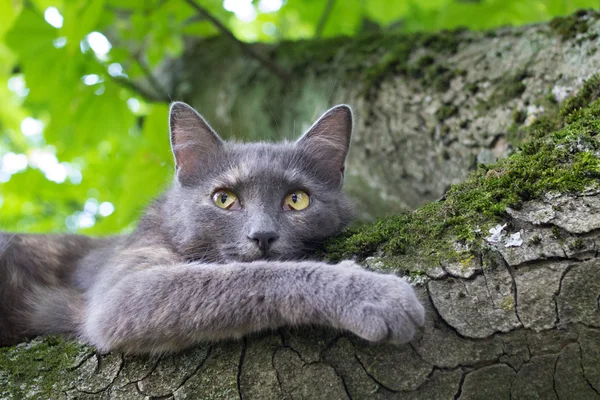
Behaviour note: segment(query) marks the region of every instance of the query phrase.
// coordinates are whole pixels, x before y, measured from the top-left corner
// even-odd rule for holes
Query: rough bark
[[[547,194],[508,211],[503,220],[489,235],[481,234],[482,246],[468,258],[440,260],[438,267],[425,269],[427,277],[413,277],[427,310],[426,327],[412,343],[403,346],[371,345],[344,333],[321,329],[303,328],[256,335],[241,341],[202,345],[181,354],[152,359],[115,354],[101,355],[88,346],[55,338],[38,339],[12,348],[0,349],[0,398],[186,399],[282,399],[388,399],[600,399],[600,191],[590,190],[579,194]],[[513,109],[525,109],[525,100],[579,85],[577,78],[589,75],[597,57],[590,46],[598,40],[588,32],[600,30],[600,22],[592,16],[581,16],[569,21],[586,24],[588,31],[569,38],[550,33],[549,25],[498,31],[494,38],[491,34],[457,33],[457,50],[447,57],[453,68],[468,67],[467,73],[451,77],[447,91],[438,92],[402,76],[409,73],[401,69],[385,71],[375,91],[339,81],[333,95],[336,100],[354,93],[358,111],[354,167],[362,162],[368,172],[356,171],[349,177],[357,182],[364,178],[385,196],[400,196],[402,206],[413,206],[427,197],[440,194],[444,185],[464,178],[469,167],[460,157],[474,156],[491,147],[501,150]],[[308,65],[297,81],[289,82],[289,92],[250,63],[244,71],[237,57],[222,67],[234,76],[252,75],[243,82],[261,82],[263,88],[234,87],[231,100],[226,95],[227,83],[213,83],[209,92],[199,91],[196,82],[190,87],[203,111],[226,120],[233,110],[247,112],[248,121],[268,124],[262,95],[280,107],[304,111],[278,113],[282,128],[299,115],[307,118],[329,101],[321,94],[328,81],[344,68],[342,45],[331,60]],[[474,98],[492,98],[509,67],[527,67],[528,75],[519,81],[516,98],[492,105],[475,115]],[[365,262],[372,269],[394,270],[393,259],[375,252]],[[459,107],[436,122],[434,115],[444,102]],[[578,141],[573,153],[583,152],[598,159],[600,152]],[[419,181],[430,191],[413,198],[402,193],[415,191]],[[209,113],[201,104],[215,98],[224,100]],[[416,61],[427,49],[412,49],[409,56]],[[466,92],[469,83],[476,83],[480,91],[475,94]],[[444,150],[453,153],[446,159],[437,157]],[[597,132],[589,133],[586,140],[598,140]],[[281,64],[287,58],[272,50]],[[503,171],[490,170],[492,179]],[[199,80],[208,83],[209,71]],[[361,62],[370,66],[368,53]],[[435,135],[451,135],[449,141]]]

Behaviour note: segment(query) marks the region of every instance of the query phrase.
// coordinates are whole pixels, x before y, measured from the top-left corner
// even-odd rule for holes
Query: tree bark
[[[0,349],[0,398],[105,399],[234,399],[498,399],[594,399],[600,397],[600,191],[590,190],[577,194],[547,194],[508,211],[504,221],[485,236],[482,248],[464,260],[443,260],[414,281],[427,310],[426,326],[414,341],[403,346],[371,345],[345,333],[313,328],[287,329],[252,336],[240,341],[202,345],[181,354],[155,358],[97,354],[94,349],[76,342],[53,338],[38,339],[10,348]],[[552,90],[557,97],[579,85],[579,78],[590,75],[599,58],[592,50],[600,24],[594,15],[572,17],[571,23],[585,23],[589,30],[569,38],[551,32],[559,23],[485,33],[458,33],[451,36],[458,43],[443,64],[468,71],[450,78],[448,90],[435,92],[417,77],[410,79],[402,74],[418,74],[397,67],[381,75],[381,82],[365,91],[364,82],[354,85],[342,73],[347,50],[357,49],[344,42],[307,62],[306,43],[286,44],[266,50],[277,62],[299,74],[297,79],[282,84],[239,54],[219,68],[227,81],[211,82],[214,72],[195,69],[198,80],[192,80],[193,63],[184,64],[187,71],[176,86],[179,94],[189,97],[223,132],[244,125],[257,135],[272,122],[266,98],[283,130],[291,127],[293,119],[307,123],[330,103],[326,89],[337,79],[331,102],[352,100],[358,113],[350,182],[367,182],[380,197],[399,197],[398,206],[413,207],[422,201],[442,194],[445,185],[464,178],[477,155],[496,149],[500,155],[510,152],[504,144],[513,109],[521,110]],[[519,95],[476,111],[476,101],[506,94],[498,89],[507,70],[525,69],[509,93]],[[365,261],[369,268],[390,271],[390,259],[373,250]],[[417,61],[429,51],[425,48],[411,48],[410,59]],[[356,54],[362,64],[370,65],[373,54]],[[534,118],[537,111],[526,111],[525,118]],[[437,115],[443,104],[451,108]],[[309,63],[300,73],[302,62]],[[366,198],[369,207],[376,203]],[[429,41],[421,38],[419,46]]]
[[[182,354],[152,359],[115,354],[99,355],[90,347],[51,338],[41,339],[0,351],[0,398],[61,398],[142,399],[146,398],[205,399],[283,399],[492,399],[600,399],[600,257],[600,194],[595,192],[580,196],[566,195],[529,202],[520,211],[510,210],[512,217],[507,221],[523,242],[510,244],[511,235],[500,235],[497,242],[491,241],[485,256],[460,264],[449,263],[428,272],[429,278],[416,287],[427,308],[426,327],[412,343],[400,346],[369,344],[349,335],[324,329],[287,329],[249,337],[241,341],[202,345]],[[369,265],[386,269],[377,259],[369,259]]]

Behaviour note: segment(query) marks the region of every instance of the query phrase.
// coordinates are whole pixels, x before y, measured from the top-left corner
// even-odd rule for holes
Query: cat
[[[351,220],[351,204],[342,191],[345,159],[348,152],[353,121],[350,107],[339,104],[325,113],[295,142],[269,143],[225,143],[195,109],[179,101],[170,106],[169,127],[176,174],[172,186],[149,206],[132,234],[98,239],[79,235],[36,235],[0,233],[0,345],[11,345],[32,336],[59,333],[75,336],[104,352],[147,353],[158,354],[178,351],[203,341],[239,338],[253,332],[306,324],[327,326],[346,331],[372,342],[407,342],[424,322],[424,309],[410,285],[399,277],[365,270],[352,261],[331,264],[306,258],[325,239],[340,232]]]

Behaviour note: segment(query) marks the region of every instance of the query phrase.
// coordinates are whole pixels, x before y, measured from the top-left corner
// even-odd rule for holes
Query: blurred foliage
[[[177,57],[182,54],[186,36],[204,37],[216,35],[220,32],[183,0],[2,0],[0,4],[0,229],[36,232],[61,231],[80,231],[102,234],[131,230],[142,209],[169,181],[173,172],[167,133],[167,104],[146,102],[126,82],[145,75],[167,57]],[[243,41],[275,42],[281,40],[356,34],[367,30],[408,31],[433,30],[463,26],[473,29],[483,29],[508,24],[516,25],[546,20],[571,13],[580,8],[599,7],[599,1],[579,0],[438,0],[406,1],[380,0],[257,0],[198,0],[199,4]]]

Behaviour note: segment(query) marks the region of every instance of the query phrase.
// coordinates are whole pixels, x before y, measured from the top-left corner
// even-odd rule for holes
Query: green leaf
[[[137,220],[145,206],[167,186],[173,175],[173,164],[168,135],[168,105],[152,105],[144,121],[144,126],[139,137],[132,141],[132,145],[122,153],[127,156],[127,161],[119,172],[118,185],[121,189],[116,195],[114,202],[115,206],[114,214],[100,222],[92,231],[96,233],[114,232],[120,228],[129,226]]]
[[[69,54],[72,55],[79,51],[80,46],[80,42],[89,33],[97,29],[98,22],[100,21],[105,4],[105,0],[74,0],[66,2],[63,10],[64,22],[59,35],[67,37],[67,49]]]

